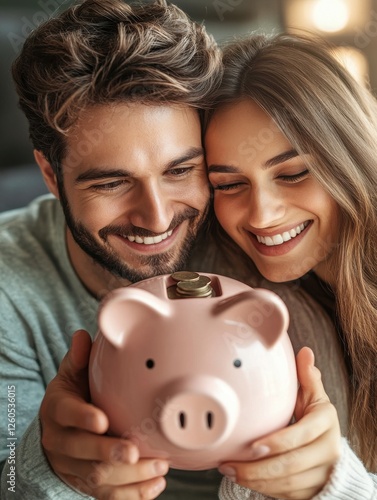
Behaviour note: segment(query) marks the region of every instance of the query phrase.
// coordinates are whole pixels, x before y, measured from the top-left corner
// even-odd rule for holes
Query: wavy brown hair
[[[345,355],[350,357],[352,390],[349,437],[359,455],[371,470],[377,471],[377,332],[377,120],[377,103],[369,90],[356,82],[347,71],[331,54],[331,48],[322,40],[308,36],[281,34],[270,36],[257,34],[229,44],[223,52],[224,74],[222,85],[215,97],[215,109],[250,98],[272,118],[299,154],[309,154],[313,160],[308,166],[312,174],[337,203],[341,214],[341,226],[339,242],[333,251],[332,268],[335,272],[336,313],[345,341]]]
[[[35,148],[43,153],[53,166],[60,165],[65,155],[65,135],[76,122],[81,111],[89,106],[122,102],[139,101],[145,104],[158,104],[185,105],[203,110],[209,103],[209,93],[218,85],[221,75],[221,53],[214,40],[202,26],[189,19],[184,12],[162,0],[147,4],[129,5],[120,0],[87,0],[78,3],[40,26],[27,38],[20,54],[14,62],[12,70],[20,105],[29,122],[30,137]]]

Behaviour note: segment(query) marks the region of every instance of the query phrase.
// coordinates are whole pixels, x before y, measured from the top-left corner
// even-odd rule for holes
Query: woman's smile
[[[262,274],[271,281],[285,281],[295,279],[313,269],[321,274],[338,239],[338,206],[329,194],[310,172],[310,165],[313,160],[309,155],[300,155],[268,115],[250,98],[239,103],[222,107],[213,114],[206,133],[206,147],[209,178],[214,190],[214,206],[216,215],[223,228],[254,262]],[[255,140],[268,130],[269,142],[245,153],[245,144],[256,144]]]

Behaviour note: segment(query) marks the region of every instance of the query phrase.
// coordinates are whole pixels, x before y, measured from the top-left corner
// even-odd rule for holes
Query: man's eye
[[[119,181],[114,181],[106,183],[94,185],[91,187],[95,190],[105,190],[103,191],[109,190],[113,190],[124,184],[126,182],[123,180],[117,180]]]
[[[304,178],[309,174],[309,171],[310,170],[306,169],[294,175],[282,175],[278,176],[278,179],[284,181],[284,182],[293,183],[298,182]]]
[[[182,176],[187,175],[192,171],[193,167],[178,167],[176,168],[171,169],[167,172],[171,175],[176,176]]]

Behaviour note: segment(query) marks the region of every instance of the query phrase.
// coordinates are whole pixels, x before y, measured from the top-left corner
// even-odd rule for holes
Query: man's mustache
[[[162,233],[156,233],[140,227],[131,224],[123,225],[113,225],[113,224],[105,227],[100,230],[98,234],[105,242],[109,235],[115,234],[116,235],[124,235],[131,236],[150,237],[157,236]],[[179,225],[188,219],[192,219],[198,217],[200,214],[199,210],[191,207],[187,207],[183,212],[179,214],[174,216],[169,226],[165,231],[173,230]]]

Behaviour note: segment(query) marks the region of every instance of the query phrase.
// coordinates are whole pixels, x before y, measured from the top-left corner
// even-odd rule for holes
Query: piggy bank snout
[[[160,419],[161,432],[167,440],[182,449],[193,450],[198,450],[217,445],[225,440],[232,431],[237,421],[239,412],[239,403],[237,395],[230,386],[221,380],[214,377],[198,377],[194,379],[181,380],[171,385],[166,392],[165,403],[161,410]]]

